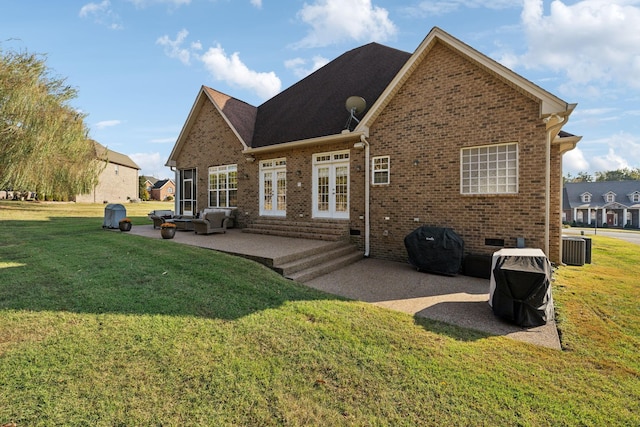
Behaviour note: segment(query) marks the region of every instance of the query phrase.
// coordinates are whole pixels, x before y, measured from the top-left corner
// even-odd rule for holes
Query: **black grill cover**
[[[458,275],[461,267],[464,249],[464,241],[452,229],[437,227],[423,226],[418,228],[406,236],[404,240],[408,255],[409,263],[421,271],[452,276]]]
[[[492,308],[495,315],[502,317],[520,326],[527,327],[541,326],[547,323],[548,310],[552,306],[550,286],[551,267],[546,257],[518,256],[505,256],[497,258],[493,274],[495,281],[495,288],[492,299]]]

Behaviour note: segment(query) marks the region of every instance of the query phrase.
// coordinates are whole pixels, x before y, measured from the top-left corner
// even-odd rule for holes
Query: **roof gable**
[[[355,131],[369,127],[416,69],[427,57],[429,52],[436,43],[441,43],[460,54],[480,67],[498,77],[509,85],[527,96],[540,101],[540,118],[550,117],[554,115],[563,117],[565,121],[575,107],[575,104],[569,104],[483,54],[450,35],[438,27],[434,27],[399,72],[374,105],[367,113]]]
[[[95,141],[94,142],[96,154],[96,157],[100,159],[106,159],[110,163],[111,163],[139,170],[142,169],[129,157],[121,153],[111,150],[106,147]]]

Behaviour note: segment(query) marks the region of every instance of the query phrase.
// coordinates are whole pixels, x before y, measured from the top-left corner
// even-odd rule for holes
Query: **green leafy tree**
[[[139,189],[140,199],[143,201],[148,201],[150,200],[150,196],[149,192],[146,187],[145,182],[146,184],[146,180],[144,176],[139,176]]]
[[[570,174],[570,173],[565,177],[563,177],[563,183],[567,183],[567,182],[571,183],[584,182],[590,182],[594,181],[593,176],[591,175],[587,172],[579,172],[575,177]]]
[[[99,173],[106,165],[106,159],[98,159],[93,141],[88,139],[88,131],[84,123],[85,116],[70,106],[69,102],[77,96],[77,91],[65,83],[65,79],[53,77],[42,56],[21,52],[3,52],[0,48],[0,188],[35,191],[42,195],[71,195],[89,193],[97,183]]]
[[[623,168],[613,171],[595,172],[596,181],[617,181],[636,180],[640,180],[640,168]]]

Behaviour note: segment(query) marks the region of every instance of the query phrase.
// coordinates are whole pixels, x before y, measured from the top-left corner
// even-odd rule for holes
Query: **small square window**
[[[372,157],[372,183],[375,185],[388,185],[390,182],[390,156],[380,156],[378,157]]]

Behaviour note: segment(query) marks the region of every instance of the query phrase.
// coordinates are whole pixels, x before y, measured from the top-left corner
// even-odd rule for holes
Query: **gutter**
[[[549,229],[550,225],[550,197],[551,189],[550,191],[551,173],[551,158],[550,160],[551,152],[552,134],[555,134],[563,125],[567,119],[565,116],[561,116],[557,114],[554,114],[544,119],[544,122],[548,125],[554,118],[556,122],[547,128],[546,141],[546,154],[545,193],[545,254],[549,257],[549,246],[550,233]]]
[[[365,134],[360,134],[360,142],[355,144],[359,147],[364,147],[365,151],[365,212],[364,216],[365,222],[365,248],[364,257],[369,257],[370,251],[370,145],[366,138]]]

